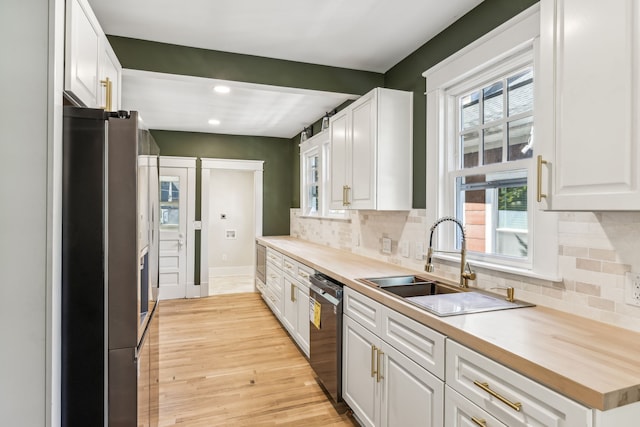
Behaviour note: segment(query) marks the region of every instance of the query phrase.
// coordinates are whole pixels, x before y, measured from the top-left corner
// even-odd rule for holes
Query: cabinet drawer
[[[296,261],[288,257],[284,256],[283,259],[282,266],[283,273],[287,274],[294,278],[297,277],[298,271],[298,265]]]
[[[590,427],[592,423],[591,410],[540,384],[476,352],[448,339],[447,344],[446,383],[454,389],[503,423],[511,427],[535,425],[561,427]]]
[[[446,427],[507,427],[488,413],[464,397],[448,386],[445,386],[445,411],[444,415]]]
[[[343,297],[343,312],[348,315],[370,331],[380,335],[383,305],[345,286]]]
[[[308,286],[310,276],[314,274],[314,269],[308,266],[299,263],[298,265],[297,276],[298,280]]]
[[[283,255],[277,251],[269,247],[267,247],[266,256],[268,261],[272,263],[277,267],[281,269],[283,264]]]
[[[381,333],[381,338],[403,353],[415,362],[439,378],[444,380],[445,372],[445,336],[428,327],[389,308],[384,307],[382,312]]]

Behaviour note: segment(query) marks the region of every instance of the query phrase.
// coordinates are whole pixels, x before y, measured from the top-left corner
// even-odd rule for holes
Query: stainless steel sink
[[[411,297],[433,295],[462,292],[466,290],[416,276],[408,276],[399,276],[375,278],[362,279],[362,281],[371,283],[379,287],[385,291],[404,298]]]
[[[404,276],[396,276],[360,279],[364,283],[376,286],[385,292],[390,293],[434,314],[440,317],[517,308],[534,306],[520,300],[509,301],[485,291],[462,288],[441,283],[418,276],[408,275]]]

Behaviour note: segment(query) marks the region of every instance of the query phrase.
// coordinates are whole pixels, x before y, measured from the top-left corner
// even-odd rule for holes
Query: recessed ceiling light
[[[219,93],[223,93],[225,94],[230,92],[230,88],[227,86],[215,86],[214,89],[215,92]]]
[[[212,119],[208,120],[209,121],[207,122],[211,125],[215,126],[220,125],[220,121],[216,119]]]

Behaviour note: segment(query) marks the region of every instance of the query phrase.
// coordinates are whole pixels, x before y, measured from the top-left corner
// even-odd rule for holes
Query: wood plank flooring
[[[213,427],[218,426],[358,426],[348,414],[338,414],[314,379],[314,373],[305,358],[257,293],[219,295],[198,299],[163,301],[159,305],[160,355],[160,426]]]

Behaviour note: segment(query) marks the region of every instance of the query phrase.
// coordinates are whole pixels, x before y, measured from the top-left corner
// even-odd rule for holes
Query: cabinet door
[[[295,281],[291,279],[288,275],[284,275],[284,297],[282,303],[282,316],[281,320],[286,329],[293,335],[295,334],[295,330],[297,323],[297,285]]]
[[[309,299],[308,288],[301,286],[297,286],[297,293],[296,303],[297,315],[296,320],[297,324],[295,330],[295,338],[303,352],[308,356],[309,352],[310,327],[309,312]]]
[[[331,117],[330,128],[330,158],[329,162],[330,174],[330,209],[340,210],[347,208],[347,199],[346,188],[350,183],[350,178],[347,174],[347,168],[351,161],[350,138],[348,132],[348,126],[349,118],[348,109],[342,111]]]
[[[543,157],[549,162],[541,169],[544,178],[542,192],[549,194],[541,207],[556,210],[640,210],[640,174],[637,167],[640,162],[640,127],[636,126],[640,119],[640,77],[637,66],[640,56],[640,10],[637,0],[622,0],[611,2],[592,0],[542,0],[541,8],[540,66],[536,73],[540,84],[536,104],[536,143],[541,143]]]
[[[379,406],[379,389],[376,385],[376,351],[380,346],[380,340],[374,335],[348,316],[343,316],[343,398],[365,427],[372,427],[377,425]]]
[[[351,185],[347,192],[347,196],[352,209],[376,209],[375,193],[376,173],[375,165],[376,159],[376,92],[374,91],[361,98],[352,106],[351,135],[351,164],[352,174]]]
[[[74,96],[88,107],[98,107],[98,74],[99,54],[102,32],[91,10],[85,0],[72,0],[67,2],[65,60],[65,90],[72,92]]]
[[[122,68],[119,61],[105,37],[102,44],[100,63],[100,89],[98,92],[98,102],[100,106],[111,111],[116,111],[121,109],[121,72]],[[105,84],[108,77],[110,88]],[[110,101],[110,109],[108,108],[107,101]]]
[[[379,425],[383,427],[401,426],[406,427],[438,427],[443,425],[444,383],[442,381],[389,345],[384,345],[379,357],[378,368],[382,370],[380,374],[381,400],[381,415]]]

